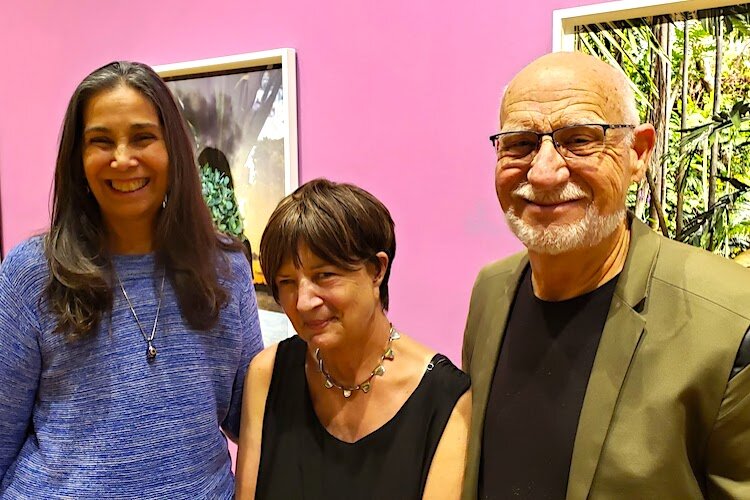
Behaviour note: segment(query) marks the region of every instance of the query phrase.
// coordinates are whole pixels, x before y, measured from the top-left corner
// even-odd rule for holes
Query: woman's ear
[[[375,269],[375,272],[373,276],[373,281],[375,286],[379,287],[383,280],[389,263],[389,256],[383,251],[379,251],[375,256],[377,259],[379,264],[379,268]]]

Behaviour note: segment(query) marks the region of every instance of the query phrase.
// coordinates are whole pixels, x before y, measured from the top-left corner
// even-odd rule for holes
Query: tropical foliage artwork
[[[623,68],[633,83],[642,121],[653,123],[657,131],[657,147],[645,180],[628,194],[628,204],[636,215],[666,236],[733,258],[750,248],[750,56],[750,3],[733,7],[582,26],[577,27],[576,48]]]
[[[199,74],[168,79],[167,83],[176,98],[193,141],[196,160],[201,169],[202,192],[218,230],[241,239],[252,257],[253,280],[260,309],[279,312],[280,309],[268,292],[266,281],[259,264],[258,250],[262,232],[271,213],[283,196],[285,187],[284,136],[288,128],[284,115],[285,104],[281,65],[216,73]]]
[[[219,170],[212,168],[208,163],[200,168],[202,195],[211,213],[212,218],[217,229],[222,232],[240,239],[245,239],[243,232],[243,222],[236,201],[234,192],[230,186],[230,178]]]

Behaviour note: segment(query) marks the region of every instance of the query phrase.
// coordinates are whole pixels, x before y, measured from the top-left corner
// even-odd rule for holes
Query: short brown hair
[[[388,209],[370,193],[352,184],[334,182],[321,178],[307,182],[282,200],[272,214],[264,231],[260,245],[260,264],[269,287],[275,300],[279,300],[275,278],[280,268],[291,257],[296,266],[300,266],[299,245],[305,244],[315,255],[344,269],[353,270],[366,263],[373,263],[380,272],[380,262],[375,254],[382,251],[388,255],[388,262],[380,288],[380,299],[383,309],[389,309],[388,281],[396,249],[394,223]]]

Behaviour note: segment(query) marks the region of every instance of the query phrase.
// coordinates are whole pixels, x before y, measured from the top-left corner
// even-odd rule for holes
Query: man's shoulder
[[[733,311],[750,318],[750,270],[728,259],[685,244],[664,238],[654,270],[653,279],[660,284],[686,294],[694,300],[711,302]]]
[[[528,255],[526,251],[522,251],[499,260],[490,263],[484,266],[480,271],[475,282],[475,288],[489,284],[503,282],[509,277],[516,274],[519,270],[519,268],[528,259]]]

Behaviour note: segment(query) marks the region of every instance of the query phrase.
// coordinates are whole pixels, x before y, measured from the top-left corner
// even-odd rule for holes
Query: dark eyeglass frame
[[[606,137],[607,130],[614,129],[633,129],[637,126],[628,124],[613,124],[591,123],[584,123],[564,126],[547,133],[541,133],[529,130],[517,130],[498,133],[490,136],[489,138],[496,152],[499,153],[497,145],[500,137],[511,134],[524,133],[533,134],[537,137],[536,146],[526,155],[523,158],[527,158],[536,154],[540,147],[543,137],[548,136],[550,137],[557,152],[564,158],[569,158],[561,149],[562,146],[555,140],[555,135],[561,131],[579,127],[589,127],[594,126],[602,128],[603,137]],[[516,158],[517,160],[522,158]]]

